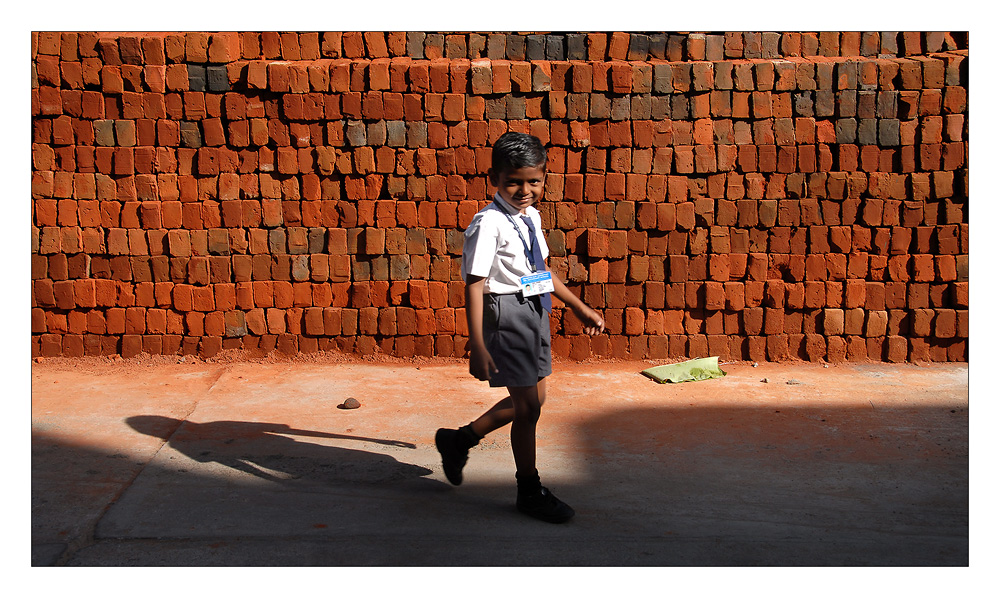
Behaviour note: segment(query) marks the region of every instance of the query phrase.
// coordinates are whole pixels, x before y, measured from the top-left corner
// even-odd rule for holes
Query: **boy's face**
[[[541,199],[544,191],[544,181],[546,172],[544,167],[523,167],[516,169],[505,169],[499,172],[490,169],[489,173],[490,181],[496,188],[501,197],[509,204],[521,212]]]

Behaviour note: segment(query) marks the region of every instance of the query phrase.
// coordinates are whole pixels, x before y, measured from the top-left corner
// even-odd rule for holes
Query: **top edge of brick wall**
[[[905,57],[968,49],[968,32],[829,32],[589,32],[492,33],[472,32],[443,33],[429,32],[42,32],[32,32],[32,57],[47,55],[69,60],[94,57],[106,64],[226,63],[238,60],[315,60],[323,58],[369,59],[403,57],[422,59],[567,60],[690,61],[744,59],[773,59],[795,57]]]

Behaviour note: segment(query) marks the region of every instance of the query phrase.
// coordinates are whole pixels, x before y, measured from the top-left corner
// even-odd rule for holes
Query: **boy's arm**
[[[590,335],[601,334],[604,330],[605,324],[603,318],[594,310],[589,307],[566,287],[559,277],[553,271],[552,278],[555,290],[555,295],[569,307],[570,307],[583,324],[585,332]]]
[[[483,332],[483,298],[485,282],[485,278],[469,275],[465,289],[465,300],[469,337],[470,359],[469,371],[475,378],[485,381],[489,380],[493,373],[499,372],[486,348]]]

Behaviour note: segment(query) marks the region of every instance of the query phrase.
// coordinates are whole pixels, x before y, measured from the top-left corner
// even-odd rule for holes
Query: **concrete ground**
[[[654,362],[582,363],[557,362],[539,428],[538,459],[543,482],[578,511],[575,519],[561,526],[530,520],[514,510],[513,464],[506,429],[497,432],[472,451],[462,487],[446,483],[432,442],[435,429],[466,424],[505,394],[473,379],[461,361],[362,361],[310,359],[203,362],[193,357],[127,359],[47,359],[31,364],[31,563],[36,566],[623,566],[887,566],[964,567],[969,565],[969,375],[968,364],[723,364],[724,379],[660,385],[638,374]],[[352,396],[362,405],[355,410],[337,407]]]

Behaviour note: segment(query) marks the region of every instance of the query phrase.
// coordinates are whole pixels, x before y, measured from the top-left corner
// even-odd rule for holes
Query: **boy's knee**
[[[513,401],[514,405],[514,419],[519,421],[528,422],[536,422],[539,418],[542,405],[536,396]]]
[[[532,405],[527,405],[522,408],[515,410],[514,420],[521,423],[537,423],[540,417],[541,406],[537,404]]]

